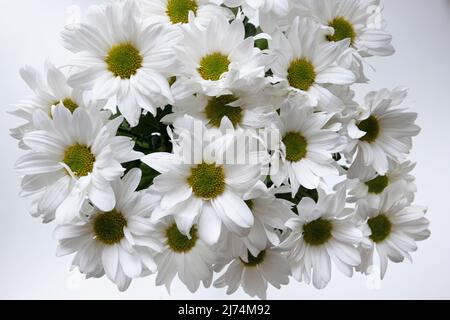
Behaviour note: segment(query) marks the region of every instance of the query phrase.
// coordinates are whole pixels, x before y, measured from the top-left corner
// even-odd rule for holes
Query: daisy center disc
[[[288,132],[282,140],[286,148],[286,160],[293,162],[297,162],[301,160],[306,156],[307,152],[307,148],[308,144],[306,139],[298,132]]]
[[[197,5],[196,1],[192,0],[169,0],[167,4],[167,8],[166,13],[170,20],[172,24],[183,23],[188,23],[189,12],[193,10],[194,14],[197,12]]]
[[[389,184],[389,180],[387,176],[377,176],[377,177],[369,181],[365,182],[365,184],[368,188],[368,192],[374,194],[381,194]]]
[[[287,78],[291,86],[300,90],[306,91],[314,84],[316,77],[316,73],[314,67],[311,62],[306,59],[297,59],[292,61],[288,69],[288,73]]]
[[[188,183],[192,188],[195,195],[200,198],[207,199],[212,199],[217,197],[221,195],[225,190],[225,174],[223,168],[214,164],[208,164],[204,163],[192,168],[191,169],[191,174],[188,179]]]
[[[96,216],[93,221],[93,229],[97,240],[107,245],[111,245],[119,243],[125,236],[124,233],[124,229],[127,225],[127,221],[123,215],[124,214],[114,211],[107,213],[101,213]]]
[[[95,160],[95,158],[91,151],[87,146],[76,144],[66,149],[64,156],[64,162],[71,170],[74,174],[79,177],[81,176],[85,176],[92,172]]]
[[[260,252],[257,257],[254,257],[248,250],[248,262],[245,262],[245,261],[241,259],[241,262],[247,267],[255,267],[262,263],[264,260],[266,253],[266,251],[264,250]]]
[[[368,220],[368,224],[372,233],[370,237],[375,243],[379,243],[385,240],[390,234],[392,229],[392,225],[390,221],[386,215],[382,214]]]
[[[331,232],[332,232],[333,227],[331,222],[324,219],[320,218],[313,221],[303,226],[303,235],[304,241],[308,244],[313,246],[317,246],[325,244],[332,236]]]
[[[166,230],[167,244],[174,252],[181,253],[187,252],[191,250],[195,245],[198,238],[197,234],[197,230],[195,226],[191,228],[189,233],[191,238],[190,239],[186,236],[181,233],[178,228],[175,223]]]
[[[360,138],[361,141],[366,141],[364,142],[372,143],[378,138],[380,131],[380,127],[378,119],[374,116],[372,114],[368,119],[361,121],[357,126],[360,130],[366,132],[366,133],[367,134]]]
[[[72,113],[79,107],[77,103],[70,98],[65,98],[65,99],[61,101],[65,108],[66,107]],[[54,105],[55,105],[59,104],[59,100],[58,102],[54,103]]]
[[[108,54],[105,59],[108,69],[111,72],[117,77],[124,79],[128,79],[135,75],[142,66],[143,61],[143,57],[141,56],[140,51],[131,44],[127,43],[117,45],[111,48]]]
[[[218,97],[214,97],[209,100],[205,110],[206,117],[211,125],[215,127],[220,127],[221,121],[223,117],[227,117],[232,123],[236,127],[241,121],[243,116],[242,113],[242,109],[239,107],[235,107],[228,105],[238,99],[231,95],[225,95]]]
[[[206,80],[217,81],[219,80],[222,74],[228,71],[230,62],[228,57],[218,52],[204,56],[201,60],[198,69],[198,71],[201,77]]]
[[[331,41],[337,42],[345,39],[349,39],[351,40],[351,44],[353,44],[356,38],[356,33],[352,24],[342,17],[336,17],[336,18],[332,20],[329,24],[329,26],[333,28],[334,30],[335,31],[333,35],[328,35],[327,38],[330,42]]]

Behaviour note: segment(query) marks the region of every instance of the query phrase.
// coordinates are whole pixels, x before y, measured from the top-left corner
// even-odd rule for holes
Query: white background
[[[414,264],[407,262],[397,265],[390,263],[385,280],[381,284],[357,274],[350,280],[334,269],[332,280],[326,289],[320,291],[304,284],[293,281],[281,290],[269,289],[268,298],[273,299],[450,299],[450,61],[450,0],[384,0],[385,12],[389,30],[393,35],[397,54],[392,57],[370,60],[378,72],[370,74],[371,82],[369,86],[358,87],[359,95],[384,87],[391,88],[403,84],[411,89],[409,98],[413,110],[419,113],[418,123],[424,129],[416,140],[411,158],[419,163],[415,172],[419,189],[416,203],[428,205],[432,234],[430,239],[419,244],[419,251],[413,254]],[[154,287],[154,277],[135,280],[126,293],[119,293],[113,284],[105,279],[95,280],[82,280],[78,275],[68,273],[71,257],[55,258],[55,242],[52,238],[53,225],[42,225],[40,221],[29,216],[29,203],[18,197],[20,179],[13,169],[15,161],[21,154],[14,141],[9,136],[8,129],[19,124],[14,118],[6,113],[19,100],[28,96],[29,92],[19,76],[18,69],[26,63],[41,69],[47,57],[60,66],[71,56],[60,46],[59,35],[69,16],[68,7],[75,4],[84,10],[89,4],[101,2],[89,0],[0,0],[0,224],[0,298],[31,299],[227,299],[224,289],[201,289],[193,296],[175,279],[170,296],[164,287]],[[248,298],[240,289],[232,298]]]

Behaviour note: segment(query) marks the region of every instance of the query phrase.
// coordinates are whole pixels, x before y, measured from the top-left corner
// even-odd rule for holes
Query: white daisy
[[[267,188],[263,182],[259,181],[256,185],[244,195],[245,202],[252,212],[254,216],[254,224],[247,237],[241,238],[231,233],[224,231],[217,247],[223,256],[239,256],[243,259],[247,259],[248,252],[255,257],[269,246],[278,246],[280,243],[280,237],[281,231],[286,229],[285,225],[287,221],[295,216],[292,210],[293,204],[287,200],[275,198],[275,194],[282,192],[289,191],[284,188]]]
[[[382,279],[387,271],[388,260],[398,263],[403,261],[406,258],[411,261],[410,253],[417,250],[416,241],[421,241],[427,239],[430,235],[429,226],[429,222],[424,216],[428,208],[409,204],[409,200],[404,198],[404,190],[406,183],[390,186],[377,204],[372,203],[360,204],[357,211],[358,218],[364,220],[361,228],[364,234],[365,239],[360,248],[362,259],[361,265],[356,269],[367,274],[369,269],[373,264],[373,256],[376,248],[380,261],[380,273]]]
[[[298,16],[293,22],[286,35],[279,30],[273,34],[272,38],[269,42],[269,47],[273,54],[275,59],[270,66],[274,76],[272,81],[283,83],[292,95],[305,95],[309,100],[311,105],[316,106],[319,104],[327,110],[337,111],[343,108],[343,103],[323,85],[328,84],[346,85],[351,84],[355,81],[355,75],[350,71],[342,67],[338,66],[336,62],[338,58],[348,46],[350,40],[346,39],[339,42],[325,42],[320,39],[330,32],[330,28],[322,27],[311,19],[306,18],[300,19]]]
[[[247,236],[254,223],[253,215],[243,198],[244,193],[254,186],[260,177],[261,173],[261,165],[255,162],[248,164],[242,164],[235,158],[223,160],[230,155],[234,155],[243,159],[249,159],[248,141],[236,137],[233,133],[222,135],[211,141],[212,131],[207,129],[201,122],[189,116],[177,119],[174,125],[180,136],[179,142],[181,151],[174,154],[166,153],[153,153],[144,157],[141,161],[162,174],[154,179],[152,188],[162,194],[161,209],[161,215],[170,215],[174,217],[180,231],[187,236],[193,225],[197,222],[199,236],[210,244],[218,241],[223,223],[228,230],[240,236]]]
[[[361,260],[357,247],[362,240],[362,232],[352,223],[352,216],[353,210],[345,208],[346,198],[345,189],[341,188],[336,194],[326,195],[321,193],[317,204],[310,198],[303,198],[298,205],[299,216],[288,221],[286,226],[293,231],[280,246],[289,250],[288,257],[294,278],[299,281],[305,280],[308,284],[312,280],[315,287],[321,289],[327,285],[331,278],[331,261],[347,276],[351,277],[353,273],[353,267],[358,266]]]
[[[300,186],[310,189],[316,189],[325,177],[332,175],[338,176],[339,172],[337,166],[333,159],[332,154],[340,150],[341,146],[341,139],[334,128],[330,129],[326,127],[327,123],[331,116],[323,113],[313,112],[313,109],[305,106],[301,107],[289,102],[281,108],[279,120],[274,124],[281,140],[279,144],[280,148],[272,153],[272,159],[271,180],[278,186],[289,181],[294,196],[296,194]]]
[[[174,48],[181,38],[181,34],[175,30],[169,29],[162,24],[152,24],[145,27],[139,13],[138,7],[134,1],[127,0],[122,2],[114,2],[104,7],[92,6],[88,15],[88,23],[72,26],[64,31],[62,35],[66,48],[79,55],[74,63],[80,68],[69,78],[69,84],[76,88],[91,90],[94,98],[99,99],[109,99],[110,104],[118,107],[120,111],[132,126],[137,125],[142,109],[155,113],[157,107],[161,107],[161,99],[168,103],[173,102],[168,80],[174,74],[172,69],[176,61],[176,54]]]
[[[309,1],[309,7],[311,15],[321,24],[333,28],[333,34],[327,36],[323,41],[340,41],[346,39],[350,39],[349,48],[354,49],[348,51],[341,61],[349,66],[353,72],[359,76],[358,82],[367,82],[368,80],[364,75],[364,68],[363,57],[376,56],[387,56],[392,55],[395,51],[391,43],[392,39],[391,35],[385,31],[385,24],[381,17],[381,8],[379,0],[320,0]]]
[[[380,175],[385,175],[389,167],[389,159],[396,161],[404,161],[412,146],[412,137],[417,135],[421,129],[414,123],[417,117],[417,113],[405,112],[405,109],[399,107],[403,102],[407,95],[407,89],[397,88],[392,91],[385,89],[376,92],[372,92],[367,95],[365,99],[365,106],[360,108],[349,123],[346,128],[347,133],[350,139],[346,149],[346,155],[350,162],[354,158],[353,162],[348,172],[348,178],[356,178],[363,175],[365,167],[371,167]]]
[[[249,86],[234,88],[230,90],[231,94],[223,95],[216,97],[209,97],[202,94],[190,95],[189,97],[176,101],[173,105],[172,113],[162,119],[165,122],[171,123],[177,118],[188,114],[197,119],[201,119],[209,127],[214,127],[219,128],[223,117],[227,117],[235,127],[258,129],[269,126],[275,117],[274,113],[282,98],[274,88],[265,81],[261,80]]]
[[[60,225],[55,229],[54,236],[59,241],[57,256],[64,256],[69,254],[76,253],[72,263],[73,267],[78,267],[80,271],[88,277],[101,277],[106,273],[107,277],[118,286],[119,290],[123,291],[127,289],[132,279],[156,270],[154,256],[162,247],[162,243],[159,242],[149,216],[156,203],[149,195],[141,192],[135,192],[141,180],[141,170],[133,169],[123,177],[113,182],[112,187],[117,200],[115,208],[109,212],[101,212],[87,204],[83,211],[89,215],[72,223]]]
[[[234,86],[245,85],[265,76],[267,56],[263,55],[259,49],[254,47],[254,37],[245,37],[245,30],[242,15],[238,15],[230,24],[226,16],[218,16],[210,22],[205,29],[192,21],[183,29],[184,36],[183,45],[179,51],[179,60],[183,62],[183,67],[174,85],[178,92],[184,92],[184,96],[195,93],[203,93],[209,96],[218,96],[233,93],[228,90]]]
[[[171,284],[175,276],[178,274],[178,278],[182,281],[191,292],[197,291],[201,281],[206,289],[211,285],[213,274],[213,265],[216,260],[216,256],[212,250],[200,238],[198,234],[197,226],[193,225],[189,231],[188,236],[181,233],[173,219],[165,218],[157,222],[157,230],[154,235],[164,243],[163,249],[155,258],[158,267],[158,271],[156,279],[156,285],[165,285],[168,291],[170,291]]]
[[[31,66],[26,66],[20,70],[20,74],[29,87],[34,92],[30,99],[22,101],[14,107],[17,107],[10,113],[26,121],[26,123],[17,128],[11,129],[11,135],[15,138],[19,140],[19,145],[23,148],[27,147],[21,142],[24,134],[35,129],[33,122],[33,113],[37,110],[41,110],[50,115],[53,108],[58,105],[63,105],[72,112],[79,107],[85,108],[88,112],[90,108],[99,107],[93,105],[90,101],[86,101],[83,96],[83,92],[79,90],[74,90],[68,86],[66,75],[59,69],[49,62],[45,63],[45,71],[43,75]]]
[[[231,11],[223,7],[212,4],[210,0],[139,0],[139,5],[141,6],[143,15],[150,23],[159,22],[177,26],[187,24],[189,20],[190,11],[195,18],[196,22],[202,25],[207,25],[212,18],[213,20],[216,15],[222,15],[226,16],[230,19],[235,16]]]
[[[259,253],[256,257],[249,253],[245,260],[239,257],[234,258],[223,275],[214,282],[214,286],[218,288],[227,287],[227,294],[232,294],[241,286],[246,293],[253,297],[257,296],[261,299],[266,299],[266,291],[269,284],[278,289],[283,285],[287,285],[291,274],[289,264],[285,257],[276,249],[268,248]],[[225,266],[223,265],[217,265],[215,269],[219,271]]]
[[[363,57],[372,56],[388,56],[394,54],[395,51],[391,43],[392,39],[391,35],[385,31],[385,24],[384,20],[380,19],[381,9],[380,0],[309,0],[310,11],[313,17],[325,26],[333,28],[333,34],[327,37],[327,41],[340,41],[346,39],[350,39],[349,46],[353,48]]]
[[[415,177],[409,173],[415,168],[415,163],[408,161],[400,163],[390,160],[389,163],[389,168],[385,175],[379,175],[372,168],[368,168],[363,175],[353,182],[350,182],[349,202],[356,201],[363,199],[366,201],[379,201],[380,197],[386,192],[387,187],[394,184],[403,183],[404,189],[404,197],[406,197],[410,203],[414,201],[414,194],[417,190],[415,183]]]
[[[47,221],[52,220],[56,216],[59,221],[67,221],[76,217],[86,197],[98,208],[106,212],[111,211],[115,206],[116,198],[110,183],[122,175],[125,169],[120,164],[138,159],[143,155],[133,150],[134,142],[129,138],[115,136],[118,127],[124,119],[119,117],[105,124],[100,115],[88,114],[83,108],[78,108],[72,113],[66,108],[60,105],[53,109],[51,118],[41,110],[34,111],[34,122],[39,129],[25,134],[23,141],[31,151],[20,158],[16,165],[17,170],[23,175],[22,188],[26,194],[33,194],[43,192],[38,207],[38,211]]]

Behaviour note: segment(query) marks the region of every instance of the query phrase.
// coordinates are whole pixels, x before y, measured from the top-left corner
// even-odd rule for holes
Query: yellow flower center
[[[91,151],[87,146],[76,144],[66,149],[64,156],[64,162],[71,170],[74,174],[79,177],[87,175],[92,172],[95,160],[95,158]]]
[[[169,0],[167,4],[167,8],[166,13],[170,20],[172,24],[183,23],[188,23],[189,12],[193,10],[194,14],[197,12],[197,5],[196,1],[192,0]]]
[[[201,77],[206,80],[218,81],[223,74],[228,71],[229,66],[230,62],[228,57],[218,52],[217,52],[204,56],[201,60],[199,64],[198,71]]]
[[[134,45],[127,43],[119,44],[111,48],[108,54],[105,59],[109,71],[111,71],[116,77],[120,77],[122,79],[129,79],[136,74],[138,70],[142,67],[143,58],[138,49]]]
[[[306,59],[297,59],[292,61],[288,69],[288,74],[287,78],[289,82],[290,86],[291,86],[300,90],[306,91],[314,84],[316,77],[316,73],[314,67],[311,62]]]

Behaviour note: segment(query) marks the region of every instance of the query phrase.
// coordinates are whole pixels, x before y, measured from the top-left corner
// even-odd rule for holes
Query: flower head
[[[77,70],[69,77],[69,84],[76,88],[84,90],[91,90],[94,98],[99,99],[108,99],[110,105],[118,107],[120,111],[132,126],[137,125],[142,109],[155,114],[157,108],[173,101],[168,80],[174,73],[173,68],[176,62],[176,54],[174,49],[181,38],[180,33],[161,24],[155,24],[145,25],[135,2],[128,0],[120,2],[114,2],[104,7],[93,7],[88,16],[88,22],[68,28],[62,34],[64,44],[68,49],[77,54]]]
[[[128,173],[120,180],[116,180],[112,185],[117,201],[116,206],[111,211],[103,212],[85,202],[82,212],[82,217],[73,222],[60,225],[56,228],[54,234],[59,243],[57,251],[58,256],[62,256],[75,253],[72,264],[88,277],[100,277],[105,274],[122,291],[126,290],[134,278],[140,277],[143,273],[156,271],[155,254],[162,249],[162,244],[155,235],[155,229],[149,218],[153,209],[156,204],[153,198],[147,194],[135,191],[139,184],[141,177],[141,170],[135,169]]]
[[[291,264],[293,275],[298,281],[303,280],[308,283],[312,280],[315,287],[321,289],[327,285],[331,278],[331,261],[335,264],[341,272],[348,276],[352,276],[354,267],[360,264],[361,260],[357,247],[363,239],[362,233],[352,221],[352,212],[345,208],[345,189],[341,188],[336,194],[326,195],[321,195],[317,204],[310,198],[303,198],[298,205],[299,216],[288,221],[286,226],[293,231],[280,246],[289,249],[288,258]]]
[[[25,134],[23,141],[30,151],[20,158],[15,167],[23,176],[22,187],[27,195],[40,197],[35,215],[40,215],[47,221],[52,220],[56,216],[60,222],[71,220],[77,216],[84,201],[88,199],[97,207],[106,212],[111,211],[115,207],[116,199],[112,186],[112,182],[119,178],[125,170],[120,164],[141,158],[142,154],[133,150],[134,143],[129,138],[116,136],[117,127],[123,122],[121,117],[105,122],[101,115],[88,114],[84,109],[79,108],[72,113],[66,107],[59,105],[54,108],[51,117],[40,109],[33,114],[33,121],[38,129]]]
[[[337,60],[348,45],[349,41],[348,39],[337,42],[325,42],[321,40],[331,30],[321,26],[312,20],[307,18],[301,19],[297,17],[286,34],[279,31],[274,33],[269,43],[269,47],[272,51],[275,58],[271,66],[274,76],[273,82],[282,82],[292,95],[301,95],[305,96],[309,99],[309,103],[314,106],[320,105],[327,110],[338,110],[343,108],[343,103],[323,85],[328,84],[346,85],[351,84],[355,81],[355,75],[350,71],[337,64]]]
[[[411,261],[410,252],[417,251],[417,246],[416,241],[421,241],[426,239],[430,236],[429,225],[429,221],[425,218],[426,208],[421,206],[411,205],[407,198],[404,197],[405,182],[389,187],[382,197],[380,203],[360,203],[357,213],[358,217],[361,221],[361,228],[365,238],[360,247],[362,259],[361,264],[357,267],[360,272],[368,273],[369,269],[373,264],[373,257],[375,249],[378,253],[380,264],[380,275],[382,279],[387,271],[388,260],[397,263],[401,262],[406,258]]]

